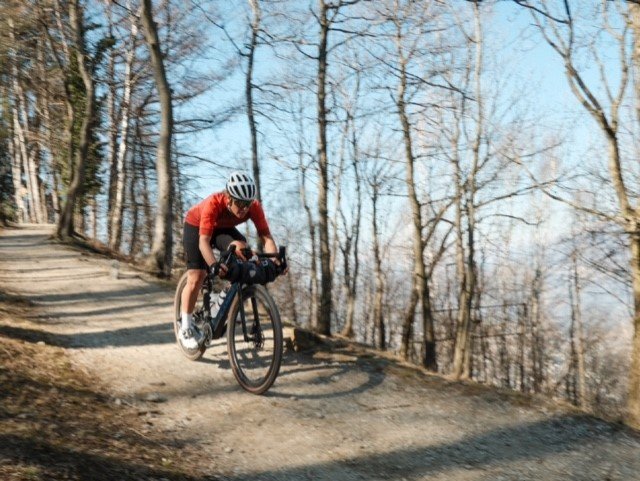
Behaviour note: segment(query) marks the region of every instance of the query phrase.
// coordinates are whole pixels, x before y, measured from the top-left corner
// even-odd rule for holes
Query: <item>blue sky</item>
[[[487,25],[486,40],[494,45],[495,50],[487,53],[497,56],[509,65],[509,71],[504,73],[513,78],[518,89],[527,89],[521,93],[527,96],[540,112],[544,112],[543,118],[550,129],[554,129],[558,122],[574,122],[577,116],[584,118],[584,113],[569,90],[561,62],[553,51],[528,29],[528,34],[523,34],[531,22],[528,14],[508,2],[496,4],[494,17]],[[245,114],[241,113],[232,121],[215,130],[200,134],[194,141],[190,138],[190,146],[199,155],[225,161],[235,166],[247,165],[250,154],[249,133]],[[240,70],[198,102],[202,106],[220,105],[234,100],[243,101],[244,80]],[[270,50],[262,46],[257,53],[257,76],[268,72],[272,63]],[[198,169],[197,177],[215,184],[223,181],[224,175],[211,168]],[[215,43],[220,50],[220,57],[231,54],[231,47],[220,31],[212,27]],[[199,189],[195,189],[194,194],[203,196],[209,191],[210,185]],[[244,13],[234,12],[232,16],[241,21]],[[211,67],[204,62],[199,66],[206,69]],[[261,122],[262,130],[266,130],[266,122]],[[229,23],[229,28],[238,31]],[[587,129],[592,130],[593,124]]]
[[[570,90],[559,57],[533,30],[530,15],[508,2],[500,2],[495,7],[494,15],[485,25],[485,40],[487,44],[487,62],[495,61],[499,68],[489,72],[496,82],[504,80],[513,95],[522,97],[529,103],[532,114],[537,117],[536,129],[543,135],[561,134],[568,143],[557,152],[565,167],[576,167],[582,165],[584,159],[602,152],[602,135],[594,121],[579,104]],[[198,155],[228,164],[230,168],[249,166],[250,142],[246,116],[242,112],[230,122],[213,131],[204,132],[195,137],[190,137],[188,147]],[[304,229],[306,222],[294,196],[283,195],[282,189],[289,190],[295,188],[295,175],[270,159],[263,159],[264,166],[267,215],[272,218],[279,216],[284,218],[277,220]],[[550,244],[567,233],[566,226],[570,225],[568,208],[540,196],[537,201],[550,216],[541,234],[528,227],[518,228],[512,243],[510,255],[527,263],[531,257],[531,242],[540,242],[540,235]],[[243,100],[244,79],[239,69],[235,74],[199,101],[200,109]],[[227,171],[202,164],[191,169],[188,174],[199,181],[199,185],[193,184],[190,194],[197,200],[223,187]],[[407,209],[402,198],[384,200],[381,215],[388,235],[397,237],[397,242],[402,243],[402,220],[400,214]],[[268,48],[260,48],[257,57],[258,76],[268,74],[273,64]],[[232,53],[220,30],[212,30],[218,50],[212,54],[222,58]],[[594,310],[606,300],[599,292],[585,291]],[[627,319],[624,307],[614,302],[616,311],[609,310],[616,319]],[[269,136],[272,144],[279,134],[269,132],[267,122],[261,121],[262,134]],[[307,137],[315,142],[316,128],[311,120]],[[531,198],[523,198],[522,209],[527,208]],[[209,64],[203,61],[199,67],[210,68]],[[276,226],[275,233],[282,237],[282,231]],[[235,12],[235,18],[242,20],[242,15]],[[266,148],[261,144],[261,154],[265,154]],[[367,222],[365,229],[367,237],[369,231]],[[309,194],[315,201],[315,193]]]

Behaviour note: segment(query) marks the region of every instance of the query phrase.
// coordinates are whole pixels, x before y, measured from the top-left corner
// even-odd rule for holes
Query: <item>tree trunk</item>
[[[386,338],[385,325],[383,312],[384,283],[379,241],[377,205],[378,207],[378,192],[379,186],[376,179],[372,186],[373,191],[372,196],[372,222],[373,240],[375,287],[373,318],[374,332],[378,333],[376,347],[381,350],[386,350]]]
[[[87,231],[91,233],[91,238],[97,239],[98,233],[98,207],[96,197],[92,197],[89,201],[87,206],[89,210],[88,215],[89,219]]]
[[[354,333],[353,328],[354,305],[351,301],[351,285],[352,279],[350,259],[351,251],[351,239],[349,234],[347,232],[347,239],[345,244],[342,249],[343,259],[343,289],[345,296],[346,304],[345,323],[340,333],[342,335],[346,337],[353,337]],[[339,301],[342,303],[345,301]]]
[[[545,377],[544,368],[543,337],[540,334],[540,303],[542,275],[539,267],[537,269],[532,283],[531,300],[531,331],[532,381],[532,388],[534,393],[541,393]]]
[[[629,395],[627,407],[627,415],[628,423],[636,429],[640,429],[640,231],[636,226],[636,232],[631,235],[631,248],[632,252],[631,265],[633,284],[634,312],[634,331],[632,343],[632,352],[629,376]]]
[[[319,292],[318,287],[317,264],[316,237],[316,228],[311,209],[307,201],[306,190],[306,171],[307,167],[303,164],[302,153],[302,147],[300,147],[299,154],[299,162],[301,170],[301,177],[299,190],[302,204],[306,214],[309,228],[311,252],[310,259],[310,270],[309,274],[310,286],[309,318],[311,327],[317,328],[317,321],[318,319],[317,310],[319,306]]]
[[[629,377],[629,395],[627,407],[628,424],[640,430],[640,218],[636,215],[630,234],[631,252],[631,270],[633,282],[634,314],[633,322],[634,328],[631,362]],[[635,86],[636,110],[636,122],[640,121],[640,4],[632,2],[627,2],[630,10],[633,32],[633,44],[634,48],[633,59]]]
[[[23,90],[16,80],[17,90],[17,96],[19,111],[17,127],[21,139],[20,143],[26,176],[31,214],[30,215],[34,222],[39,223],[43,223],[46,218],[44,207],[40,193],[41,187],[41,181],[38,174],[38,157],[39,155],[37,143],[33,142],[29,126],[29,117],[27,107],[27,100]]]
[[[136,140],[133,145],[131,159],[131,174],[129,182],[129,197],[131,204],[131,226],[128,252],[129,256],[134,257],[138,254],[139,248],[138,236],[139,214],[139,204],[137,188],[138,178],[138,172],[136,164],[137,152],[136,146],[139,138],[139,123],[135,121],[136,131]]]
[[[421,311],[423,334],[423,343],[422,364],[430,370],[437,370],[434,330],[430,302],[430,296],[424,258],[425,243],[422,236],[422,213],[415,186],[415,160],[411,130],[406,104],[407,86],[407,60],[404,54],[402,43],[403,37],[401,24],[396,19],[396,46],[398,58],[398,66],[399,80],[396,105],[402,130],[405,159],[405,178],[412,217],[413,236],[413,267],[411,292],[404,316],[400,354],[404,359],[408,360],[412,351],[411,345],[413,341],[413,337],[416,306],[421,305]]]
[[[143,218],[144,234],[139,240],[137,248],[139,253],[140,252],[151,249],[154,232],[153,214],[151,206],[151,201],[149,189],[149,180],[147,172],[148,168],[144,155],[141,151],[140,164],[141,194],[141,201],[143,213]]]
[[[396,102],[403,135],[403,145],[405,153],[405,170],[407,189],[409,193],[409,201],[412,209],[413,243],[413,268],[411,290],[402,325],[402,332],[400,354],[403,359],[408,360],[411,354],[411,346],[413,338],[415,310],[419,300],[418,296],[420,279],[416,278],[419,270],[418,263],[422,256],[421,245],[421,225],[419,204],[416,212],[417,203],[413,181],[414,158],[412,150],[412,143],[410,127],[405,107],[406,79],[406,67],[404,58],[400,55],[400,82],[398,86],[398,93]],[[398,39],[398,49],[400,54],[400,39]],[[418,236],[416,236],[416,225],[418,229]]]
[[[22,179],[22,164],[20,160],[19,148],[16,147],[17,137],[13,131],[11,134],[9,141],[9,154],[11,161],[12,183],[13,181],[14,199],[17,210],[17,218],[18,222],[28,222],[28,214],[26,206],[24,202],[24,195],[26,191]]]
[[[40,111],[42,112],[42,121],[41,150],[49,152],[50,181],[52,189],[50,200],[47,199],[44,181],[42,184],[42,197],[44,204],[45,216],[46,222],[57,223],[59,212],[59,193],[57,190],[58,185],[57,178],[56,159],[59,155],[58,149],[54,140],[54,126],[52,125],[50,103],[52,102],[50,93],[47,87],[39,98]],[[44,38],[38,41],[39,77],[43,79],[47,77],[47,66],[45,63],[46,47]]]
[[[75,153],[73,168],[71,175],[71,180],[56,231],[57,238],[71,238],[74,233],[74,214],[83,191],[86,165],[89,149],[89,144],[91,137],[91,131],[94,120],[95,110],[95,94],[92,73],[87,70],[87,57],[85,51],[85,44],[83,18],[83,14],[78,0],[72,0],[69,4],[69,15],[74,35],[75,51],[79,70],[84,84],[86,99],[84,115],[80,131],[79,147]]]
[[[116,49],[111,49],[107,66],[107,86],[106,103],[107,117],[109,124],[107,139],[107,156],[109,168],[109,181],[107,193],[107,233],[108,243],[111,247],[113,237],[112,230],[112,225],[113,209],[115,198],[115,188],[117,180],[117,160],[118,115],[119,109],[116,108],[116,100],[117,94],[115,72],[116,56],[121,55]],[[107,4],[107,15],[109,24],[110,36],[112,32],[111,4]]]
[[[352,161],[351,165],[354,171],[356,194],[356,209],[351,221],[351,228],[349,234],[350,238],[349,249],[345,251],[351,256],[351,246],[353,250],[353,271],[348,278],[345,274],[345,285],[347,292],[347,306],[346,323],[341,335],[350,338],[354,336],[355,309],[357,300],[359,269],[360,264],[359,253],[359,241],[362,210],[362,201],[361,182],[359,166],[360,156],[355,121],[353,112],[349,112],[347,124],[348,122],[352,126],[350,130],[351,136],[350,142],[352,150]],[[360,84],[360,76],[358,75],[356,84],[355,99],[359,98]],[[347,229],[345,221],[345,231]]]
[[[573,299],[572,306],[572,321],[574,324],[574,339],[571,339],[575,346],[575,362],[577,381],[578,405],[583,408],[588,408],[586,378],[586,374],[583,325],[581,306],[581,291],[580,280],[578,275],[577,256],[576,252],[573,252],[572,259],[573,266],[572,285],[573,292],[570,297]]]
[[[330,245],[330,256],[329,269],[331,273],[335,272],[335,268],[339,252],[341,248],[339,245],[339,234],[338,217],[342,216],[344,221],[343,224],[346,236],[350,243],[350,237],[348,232],[346,220],[344,217],[341,204],[342,192],[342,180],[344,172],[344,165],[346,152],[344,138],[347,134],[348,126],[344,131],[339,154],[337,156],[339,162],[337,167],[333,176],[334,192],[333,204],[336,212],[329,220],[330,231],[333,235]],[[348,263],[349,254],[343,257]],[[338,305],[342,305],[342,300],[338,299]],[[344,291],[346,292],[346,287],[343,283]],[[348,249],[350,253],[350,247]]]
[[[633,49],[632,58],[633,78],[635,82],[634,88],[636,117],[636,123],[640,122],[640,3],[636,2],[627,2],[631,19],[631,27],[633,31]]]
[[[30,150],[28,143],[31,137],[29,133],[29,119],[27,107],[27,100],[22,87],[19,76],[18,61],[14,50],[11,59],[11,77],[13,92],[12,116],[13,120],[13,132],[16,137],[14,155],[21,159],[26,185],[28,220],[32,222],[40,223],[44,221],[43,206],[40,196],[40,184],[35,163],[35,145]],[[14,21],[9,17],[8,22],[10,41],[15,45]]]
[[[320,33],[318,56],[317,93],[318,139],[318,168],[320,179],[318,187],[318,207],[319,217],[318,222],[320,249],[321,282],[320,289],[320,303],[318,311],[317,329],[322,334],[331,336],[332,292],[332,274],[330,266],[331,257],[329,244],[328,193],[329,189],[328,178],[329,171],[326,133],[327,125],[327,113],[325,96],[327,63],[327,49],[329,26],[327,15],[329,6],[325,4],[325,0],[319,0],[320,9],[319,13]]]
[[[427,369],[436,373],[438,369],[434,320],[428,279],[424,280],[422,299],[422,327],[423,331],[422,348],[422,365]]]
[[[291,321],[294,325],[299,326],[299,319],[297,307],[297,303],[298,295],[297,290],[294,284],[293,277],[295,277],[291,275],[287,275],[286,278],[289,291],[289,300],[287,304],[289,305],[291,314]]]
[[[519,390],[522,392],[528,392],[528,386],[526,380],[526,316],[526,312],[518,312],[518,364],[519,386]]]
[[[461,288],[460,303],[454,354],[452,374],[455,379],[468,379],[470,376],[470,365],[472,342],[471,344],[472,326],[471,314],[472,294],[469,283],[465,282]]]
[[[126,60],[124,78],[124,88],[121,106],[120,135],[120,139],[115,160],[115,168],[113,171],[115,175],[115,181],[113,187],[113,200],[111,209],[109,246],[117,251],[121,249],[124,209],[125,193],[127,178],[126,157],[127,159],[129,140],[129,125],[131,109],[131,95],[133,87],[133,63],[135,58],[136,42],[138,31],[137,20],[131,17],[131,43]]]
[[[159,140],[157,149],[156,168],[158,185],[157,190],[157,206],[153,243],[147,264],[150,269],[160,275],[167,277],[171,274],[172,258],[172,224],[173,214],[172,210],[173,194],[173,188],[171,166],[171,142],[173,125],[172,102],[171,91],[167,79],[156,26],[153,18],[151,0],[143,0],[141,20],[144,27],[145,38],[149,48],[155,81],[158,92],[161,108],[161,122]]]
[[[503,319],[500,327],[501,331],[501,334],[499,338],[499,354],[500,362],[501,386],[507,388],[511,388],[511,363],[507,340],[505,333],[507,332],[507,326],[509,325],[507,307],[503,306]]]
[[[248,0],[252,11],[253,17],[251,23],[251,35],[247,63],[247,72],[245,80],[245,94],[247,106],[247,116],[250,130],[251,140],[252,165],[253,177],[256,184],[257,194],[258,200],[262,203],[260,173],[260,168],[258,151],[257,128],[254,109],[253,90],[253,81],[254,63],[261,18],[259,0]]]
[[[483,42],[478,1],[473,3],[475,26],[475,93],[477,114],[475,120],[475,135],[472,147],[472,165],[466,181],[465,203],[464,210],[467,222],[465,254],[459,309],[459,317],[452,375],[457,379],[471,377],[472,337],[473,324],[472,317],[473,300],[476,291],[475,236],[476,215],[475,210],[476,178],[480,162],[480,149],[483,136],[483,126],[484,120],[482,87],[481,83]]]

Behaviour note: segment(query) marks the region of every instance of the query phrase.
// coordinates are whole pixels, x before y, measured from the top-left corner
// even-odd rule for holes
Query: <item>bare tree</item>
[[[31,80],[37,69],[37,64],[34,60],[42,57],[42,40],[31,32],[37,26],[37,16],[25,6],[9,2],[4,8],[5,27],[3,36],[6,43],[6,78],[8,86],[7,93],[7,126],[11,134],[11,158],[16,206],[21,214],[31,222],[41,223],[48,221],[44,199],[44,187],[40,174],[42,158],[42,144],[39,140],[42,121],[41,110],[37,108],[39,97],[31,94],[30,90],[39,83]]]
[[[149,257],[148,266],[154,271],[166,276],[170,275],[172,262],[173,185],[171,167],[171,144],[173,125],[172,95],[165,71],[163,56],[159,40],[157,26],[153,18],[151,0],[143,0],[142,5],[141,19],[147,44],[149,48],[154,75],[161,106],[161,121],[156,161],[156,170],[158,179],[157,202],[153,243]]]
[[[432,3],[416,4],[396,1],[385,14],[393,29],[395,53],[396,57],[391,71],[397,79],[397,90],[394,96],[395,107],[400,121],[407,193],[411,214],[412,238],[413,247],[412,254],[413,261],[412,284],[402,326],[401,356],[406,359],[410,359],[412,342],[414,334],[414,324],[416,308],[420,306],[423,325],[424,344],[423,363],[428,369],[437,370],[434,328],[430,289],[424,257],[427,242],[423,234],[425,222],[417,188],[416,167],[417,162],[413,128],[410,118],[409,106],[413,105],[411,88],[421,88],[433,86],[431,82],[421,83],[416,74],[411,71],[412,62],[420,63],[420,57],[425,55],[421,37],[427,35],[434,26],[436,14],[431,12]],[[428,70],[421,75],[430,76],[434,73]],[[431,224],[435,230],[437,223]]]
[[[318,24],[320,28],[317,58],[317,109],[318,143],[317,152],[319,180],[318,191],[318,223],[320,254],[320,269],[321,277],[319,301],[316,325],[319,332],[326,335],[331,335],[332,289],[332,280],[333,274],[330,269],[331,254],[330,250],[328,209],[329,169],[327,138],[327,114],[326,99],[328,38],[330,29],[330,23],[329,12],[336,9],[323,0],[319,0]]]
[[[471,316],[474,298],[476,292],[477,274],[475,255],[476,214],[475,209],[476,205],[477,175],[480,165],[480,151],[484,133],[483,93],[481,84],[483,43],[482,36],[482,28],[478,3],[474,2],[474,37],[475,49],[474,70],[476,109],[477,114],[475,118],[476,131],[472,140],[472,161],[469,175],[465,180],[466,192],[459,191],[456,196],[457,200],[457,221],[458,269],[461,279],[458,325],[457,329],[452,373],[455,378],[467,378],[471,375],[470,368],[472,345],[471,346],[473,325]],[[462,179],[459,162],[456,166],[457,186],[461,186]],[[466,219],[466,240],[464,236],[463,215]]]
[[[381,134],[376,135],[379,140],[374,151],[368,153],[369,160],[365,176],[368,194],[371,204],[371,239],[373,250],[373,276],[374,274],[372,321],[372,342],[378,349],[386,350],[388,343],[387,320],[385,314],[384,303],[386,282],[382,263],[383,257],[380,228],[384,223],[379,213],[381,198],[386,195],[393,189],[392,179],[394,175],[391,170],[391,164],[381,157]]]
[[[110,204],[109,229],[109,246],[116,250],[120,250],[122,239],[125,193],[127,178],[126,160],[128,154],[130,135],[130,119],[132,108],[132,93],[134,86],[134,75],[133,68],[137,43],[138,29],[138,19],[136,15],[129,14],[130,32],[125,61],[123,93],[120,108],[120,116],[119,135],[120,141],[118,145],[116,138],[112,140],[113,158],[112,163],[113,200]],[[117,119],[114,114],[113,120]],[[116,130],[114,125],[112,130]]]
[[[577,254],[574,248],[571,257],[571,271],[569,289],[569,298],[571,306],[570,339],[571,351],[570,362],[574,379],[573,384],[574,388],[573,397],[574,402],[584,408],[587,408],[586,377],[585,356],[583,326],[581,299],[581,281],[578,272],[578,265]]]
[[[567,1],[554,10],[547,2],[516,1],[528,9],[537,27],[549,46],[556,52],[564,64],[567,81],[575,97],[599,126],[607,146],[607,165],[610,181],[618,203],[618,211],[614,213],[605,212],[584,206],[547,191],[554,198],[566,201],[575,207],[609,219],[621,225],[627,233],[630,253],[630,269],[633,281],[634,315],[634,333],[632,345],[631,366],[629,372],[628,421],[631,426],[640,427],[640,216],[634,191],[628,187],[630,172],[625,166],[634,160],[625,158],[622,152],[620,132],[625,120],[622,116],[622,107],[628,91],[630,73],[637,68],[638,24],[638,7],[636,3],[623,1],[607,2],[594,6],[595,10],[590,12],[576,8],[573,2]],[[590,24],[598,19],[597,34],[607,36],[607,40],[615,42],[618,48],[618,67],[614,75],[612,65],[604,65],[598,42],[581,42],[580,18],[588,14]],[[589,55],[599,70],[600,79],[591,81],[585,76],[578,59],[580,52]],[[585,31],[589,39],[595,38],[593,32]]]
[[[245,94],[247,106],[247,116],[250,129],[251,139],[252,169],[253,173],[253,177],[256,183],[258,200],[262,200],[260,176],[260,165],[258,151],[257,126],[256,117],[254,109],[254,67],[256,50],[258,45],[258,37],[260,32],[261,14],[260,4],[259,0],[249,0],[252,13],[250,42],[247,54],[247,71],[245,79]]]
[[[346,313],[344,325],[341,334],[347,337],[353,337],[360,267],[359,250],[362,209],[361,149],[359,143],[359,134],[356,122],[358,114],[358,104],[361,94],[361,82],[362,72],[356,65],[355,78],[353,92],[343,92],[345,99],[344,106],[346,115],[345,124],[345,136],[349,146],[347,150],[351,159],[350,166],[354,175],[355,200],[348,219],[343,208],[339,208],[339,212],[344,240],[340,245],[343,258],[343,283],[346,296]]]
[[[73,48],[79,71],[85,88],[85,102],[78,148],[75,155],[71,179],[56,231],[56,236],[60,238],[71,238],[75,232],[74,223],[74,212],[84,188],[85,176],[93,127],[95,120],[95,84],[93,76],[96,62],[90,60],[86,48],[85,30],[83,14],[83,10],[78,0],[69,1],[68,11],[70,24],[73,37]]]

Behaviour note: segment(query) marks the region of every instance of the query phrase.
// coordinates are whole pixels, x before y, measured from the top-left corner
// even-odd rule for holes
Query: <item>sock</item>
[[[192,314],[187,314],[189,313],[182,312],[181,315],[181,330],[185,330],[191,327],[193,317]]]

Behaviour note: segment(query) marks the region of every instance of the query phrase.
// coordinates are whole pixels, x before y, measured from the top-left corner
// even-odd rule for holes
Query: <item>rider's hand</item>
[[[247,255],[250,251],[253,256],[254,253],[248,249],[246,243],[239,241],[233,241],[229,244],[229,248],[235,245],[234,255],[239,259],[244,262],[248,260]]]
[[[210,271],[212,275],[213,275],[217,274],[220,278],[224,278],[226,275],[228,271],[228,267],[225,263],[221,263],[216,266],[215,262],[210,268]],[[216,269],[217,267],[217,271],[216,273]]]
[[[272,259],[273,263],[280,269],[282,264],[280,259],[276,257]],[[286,275],[289,271],[289,267],[287,264],[284,269],[285,270],[280,271],[280,275]]]
[[[227,274],[228,270],[228,266],[226,264],[222,263],[219,267],[219,277],[221,278],[225,278]]]

